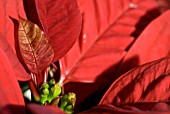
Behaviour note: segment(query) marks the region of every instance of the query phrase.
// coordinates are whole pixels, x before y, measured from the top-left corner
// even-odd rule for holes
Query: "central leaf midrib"
[[[36,66],[36,70],[38,75],[38,67],[36,57],[34,52],[34,48],[32,47],[31,42],[24,27],[22,23],[22,25],[23,28],[27,41],[30,43],[28,44],[30,48],[32,53],[33,53],[33,57],[35,61],[36,62],[31,62],[34,63]],[[28,22],[25,24],[30,24]],[[35,27],[34,25],[33,27]],[[30,29],[30,31],[31,31],[31,30]]]
[[[77,63],[76,61],[72,68],[69,69],[71,69],[69,73],[66,75],[65,79],[69,77],[67,76],[71,74],[77,69],[77,65],[78,67],[79,65],[83,59],[86,54],[94,47],[97,42],[110,28],[112,26],[117,23],[118,20],[123,17],[125,13],[129,11],[130,7],[127,7],[127,9],[123,11],[124,12],[120,14],[111,24],[107,27],[106,28],[102,33],[98,35],[96,39],[93,43],[88,49],[86,49],[88,50],[81,54],[81,55],[77,61]],[[138,4],[142,1],[139,1],[135,4]]]

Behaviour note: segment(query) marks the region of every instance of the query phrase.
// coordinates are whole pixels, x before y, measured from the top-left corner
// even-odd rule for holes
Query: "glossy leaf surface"
[[[170,82],[169,84],[170,78],[170,57],[166,58],[165,58],[145,64],[136,68],[135,68],[128,72],[123,75],[114,82],[103,97],[101,101],[100,100],[100,104],[107,104],[120,105],[129,103],[142,102],[153,102],[168,101],[170,93],[169,86],[170,88]]]
[[[43,29],[45,33],[50,40],[54,50],[55,55],[53,61],[55,61],[64,56],[73,45],[78,37],[80,33],[81,25],[81,17],[79,8],[76,0],[32,0],[26,1],[24,1],[25,5],[25,9],[27,13],[28,20],[32,21],[33,22],[37,22],[36,25],[37,23],[40,27],[42,26]],[[34,12],[38,12],[36,13],[32,13],[33,11],[34,8]],[[30,11],[29,8],[32,7],[32,8]],[[40,24],[38,23],[41,23],[41,25]]]
[[[51,64],[54,56],[54,54],[52,46],[48,39],[42,30],[36,25],[22,18],[20,18],[19,23],[18,38],[20,50],[22,57],[29,70],[33,73],[37,74],[43,70]]]

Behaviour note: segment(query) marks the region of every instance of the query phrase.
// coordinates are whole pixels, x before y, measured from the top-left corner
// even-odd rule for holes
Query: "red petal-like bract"
[[[153,102],[168,101],[170,94],[170,88],[169,90],[170,84],[170,57],[166,58],[165,58],[148,63],[133,69],[130,71],[126,73],[116,80],[107,91],[100,102],[100,104],[108,104],[119,105],[132,103],[141,102]]]
[[[60,60],[61,72],[62,76],[61,77],[61,81],[64,80],[64,83],[71,82],[81,82],[88,83],[95,82],[91,84],[74,83],[73,85],[66,84],[65,89],[67,91],[74,91],[77,95],[78,99],[77,101],[83,102],[87,99],[90,99],[89,95],[99,96],[100,93],[105,91],[104,89],[111,84],[114,78],[114,73],[116,73],[119,65],[121,61],[126,54],[127,51],[135,40],[140,34],[147,25],[151,21],[160,14],[157,8],[155,1],[151,0],[137,0],[133,1],[133,3],[129,0],[93,0],[88,2],[86,6],[80,4],[80,6],[84,7],[82,12],[83,18],[83,26],[81,35],[79,39],[73,47],[64,58]]]
[[[24,61],[28,68],[31,72],[37,74],[39,73],[46,68],[51,64],[54,56],[54,52],[51,44],[46,36],[42,30],[35,24],[31,23],[31,22],[26,20],[22,18],[20,18],[19,21],[18,39],[20,50],[20,52]]]
[[[129,50],[123,61],[120,66],[118,71],[117,72],[117,76],[119,76],[132,68],[145,63],[164,57],[170,54],[170,31],[169,33],[170,25],[170,11],[168,11],[164,13],[159,17],[153,21],[148,26],[142,33],[135,42]]]
[[[1,0],[0,3],[1,10],[0,11],[0,18],[1,16],[0,23],[0,44],[3,51],[5,52],[9,59],[16,75],[17,79],[22,81],[29,80],[30,78],[23,67],[19,61],[16,56],[16,50],[18,50],[19,49],[15,49],[15,44],[14,31],[14,24],[11,18],[10,17],[17,19],[19,15],[23,17],[25,17],[25,13],[23,7],[22,0]]]
[[[122,1],[108,0],[107,1],[101,0],[95,0],[88,3],[86,9],[83,13],[83,25],[82,34],[79,40],[65,57],[60,61],[62,76],[62,80],[64,80],[64,83],[71,81],[72,82],[76,81],[77,82],[93,82],[98,79],[98,77],[103,73],[109,73],[110,68],[113,75],[116,70],[117,66],[124,56],[126,52],[126,50],[134,40],[134,38],[138,36],[147,24],[155,17],[159,15],[158,11],[155,11],[157,5],[152,0],[148,0],[144,2],[139,0],[135,4],[137,8],[133,8],[128,5],[132,2],[126,0]],[[139,22],[142,17],[145,22],[144,24]],[[154,15],[146,14],[150,11],[151,13],[153,9]],[[137,24],[141,24],[138,27]],[[121,8],[119,7],[124,4]]]
[[[33,22],[38,22],[35,24],[39,24],[38,21],[39,19],[43,28],[45,33],[50,40],[54,50],[55,55],[53,61],[55,61],[59,59],[65,55],[70,49],[73,45],[78,37],[79,37],[81,26],[81,16],[79,8],[76,0],[36,0],[35,1],[35,4],[31,3],[35,0],[26,0],[28,1],[25,1],[25,6],[27,13],[28,20],[29,20]],[[37,9],[38,17],[35,12],[32,15],[32,10],[29,10],[30,7],[34,8],[36,11]],[[34,4],[36,8],[33,7]]]
[[[5,54],[1,48],[0,49],[0,81],[0,113],[3,114],[10,114],[14,113],[23,114],[25,113],[24,103],[23,96],[18,83],[16,77],[15,77],[13,69],[9,61],[7,56]],[[16,109],[17,107],[17,111]]]
[[[170,112],[170,107],[169,103],[140,103],[133,105],[129,105],[121,106],[117,107],[112,105],[107,104],[105,105],[101,105],[93,108],[87,111],[80,113],[77,114],[169,114]]]
[[[45,106],[44,106],[36,104],[28,104],[26,105],[28,112],[28,114],[65,114],[62,110],[57,107],[53,106],[47,106],[49,105]]]
[[[0,46],[1,48],[9,58],[9,60],[11,64],[14,71],[15,75],[16,76],[18,80],[22,81],[29,80],[31,77],[30,76],[26,71],[22,65],[19,61],[16,55],[10,46],[6,39],[6,37],[5,39],[1,33],[0,34]]]

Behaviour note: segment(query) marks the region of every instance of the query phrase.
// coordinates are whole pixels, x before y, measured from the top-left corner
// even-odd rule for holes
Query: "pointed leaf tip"
[[[18,40],[19,42],[20,52],[25,63],[27,67],[31,72],[36,74],[44,69],[49,65],[50,65],[53,59],[54,55],[53,47],[52,46],[48,39],[42,30],[35,24],[34,24],[31,22],[20,17],[19,20]]]

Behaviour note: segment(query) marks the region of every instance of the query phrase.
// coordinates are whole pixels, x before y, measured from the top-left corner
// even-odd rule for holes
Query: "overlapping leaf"
[[[107,70],[112,67],[112,74],[116,69],[116,67],[125,54],[128,47],[133,42],[134,38],[138,36],[145,26],[155,17],[159,15],[159,13],[156,9],[155,1],[150,0],[146,0],[145,2],[138,0],[140,1],[133,3],[138,8],[133,8],[129,6],[130,1],[97,1],[95,0],[90,2],[83,13],[83,26],[82,35],[79,40],[74,46],[70,52],[66,56],[66,57],[61,60],[62,71],[63,77],[61,78],[67,81],[76,81],[93,82],[96,78]],[[144,22],[145,23],[140,23],[141,17]],[[154,12],[154,15],[150,15],[150,12]],[[121,7],[117,7],[123,4],[125,4]],[[114,5],[116,6],[109,6]]]
[[[43,70],[51,64],[53,59],[54,55],[53,49],[51,44],[42,30],[36,25],[22,18],[20,18],[19,23],[18,38],[20,50],[22,57],[29,70],[33,73],[37,74]]]
[[[168,11],[164,13],[159,17],[152,22],[143,32],[138,38],[133,45],[129,50],[126,56],[121,64],[119,69],[117,73],[117,76],[119,76],[132,68],[145,63],[164,57],[170,54],[170,46],[169,48],[170,42],[169,43],[170,37],[170,32],[169,34],[170,24],[169,20],[170,18],[170,11]]]
[[[0,70],[0,101],[0,113],[4,114],[7,113],[20,113],[24,114],[25,112],[24,105],[24,101],[22,93],[21,93],[19,85],[17,80],[14,74],[13,68],[12,67],[9,61],[7,56],[6,56],[4,51],[0,48],[0,65],[1,63]],[[17,111],[16,109],[17,106]]]
[[[169,80],[170,82],[170,57],[166,58],[151,62],[133,69],[133,70],[130,71],[123,75],[113,83],[101,100],[100,104],[107,104],[120,105],[129,103],[142,102],[153,102],[168,101],[170,94],[170,88],[169,90],[170,85]]]
[[[23,80],[21,81],[28,80],[29,78],[29,77],[22,67],[22,66],[19,62],[15,56],[16,56],[15,42],[14,33],[14,24],[11,18],[9,17],[12,17],[16,19],[18,18],[18,15],[25,17],[25,13],[23,7],[22,0],[13,1],[9,0],[1,0],[0,3],[1,10],[0,11],[0,18],[1,16],[0,23],[0,34],[1,39],[0,43],[1,47],[6,54],[7,54],[16,74],[16,76],[18,79],[19,80]]]
[[[31,78],[22,65],[19,61],[17,57],[7,41],[6,38],[3,37],[1,33],[0,34],[0,46],[1,48],[9,58],[9,60],[11,64],[15,74],[16,75],[18,80],[22,81],[29,80]]]
[[[30,104],[26,105],[26,106],[29,114],[65,114],[62,110],[57,107],[53,106],[44,106],[36,104]]]
[[[92,84],[87,84],[73,83],[66,85],[65,89],[68,91],[73,91],[77,93],[80,102],[82,102],[88,97],[93,94],[94,94],[93,98],[87,102],[93,101],[96,94],[99,99],[99,94],[111,83],[114,78],[114,73],[117,72],[117,68],[120,62],[133,42],[135,38],[137,38],[142,31],[149,22],[159,15],[159,11],[157,10],[157,6],[153,0],[140,0],[132,2],[127,0],[118,1],[114,0],[94,0],[89,2],[85,9],[82,13],[83,17],[83,27],[81,36],[74,46],[70,51],[60,62],[61,69],[62,75],[61,80],[64,80],[64,83],[71,82],[95,82]],[[78,86],[80,88],[75,88]]]
[[[25,14],[23,6],[22,0],[12,1],[14,0],[10,1],[12,0],[1,0],[0,3],[1,10],[0,13],[0,18],[1,16],[0,23],[0,29],[1,27],[0,31],[4,37],[5,38],[6,38],[9,43],[9,44],[14,52],[16,52],[15,45],[14,30],[14,24],[12,20],[11,21],[10,17],[17,19],[18,19],[18,15],[23,16],[21,17],[25,17]]]
[[[52,61],[55,61],[64,56],[73,45],[78,37],[80,33],[81,25],[81,16],[79,8],[76,0],[35,0],[35,2],[34,4],[34,0],[26,0],[28,1],[24,1],[25,9],[27,13],[28,20],[32,21],[33,22],[38,22],[35,24],[37,24],[44,29],[44,31],[50,40],[54,50],[55,55],[54,56],[54,60]],[[32,13],[33,10],[38,13]],[[39,25],[39,19],[41,23],[41,25]],[[29,9],[32,8],[31,10]]]
[[[98,113],[103,114],[107,114],[105,113],[110,114],[169,114],[170,112],[170,105],[167,103],[140,103],[136,104],[130,105],[121,106],[117,107],[112,105],[107,104],[105,105],[101,105],[93,108],[87,111],[80,113],[78,114],[100,114]]]

